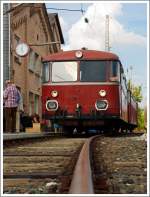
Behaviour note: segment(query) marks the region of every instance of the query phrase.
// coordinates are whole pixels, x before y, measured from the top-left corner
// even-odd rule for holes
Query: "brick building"
[[[9,77],[10,73],[9,72],[10,62],[8,57],[10,57],[10,49],[9,51],[10,42],[9,38],[10,34],[9,21],[9,15],[7,14],[6,13],[3,17],[3,66],[4,64],[3,71],[3,85],[4,87],[5,80],[9,79],[10,75]],[[8,10],[10,9],[10,4],[5,4],[7,3],[3,4],[3,11],[4,13]]]
[[[13,79],[15,83],[22,93],[24,106],[24,110],[30,115],[36,113],[41,115],[41,94],[42,72],[42,57],[50,53],[58,52],[62,48],[60,48],[64,41],[59,21],[58,14],[48,14],[44,3],[24,3],[16,7],[10,14],[10,37],[11,41],[10,48],[10,69],[9,71],[10,75],[9,77]],[[15,49],[20,42],[24,42],[30,44],[34,44],[30,48],[29,54],[25,57],[20,57],[16,54]],[[52,42],[60,42],[61,44],[42,45],[38,46],[38,44],[45,43],[50,43]],[[12,6],[16,6],[15,4],[11,4]]]

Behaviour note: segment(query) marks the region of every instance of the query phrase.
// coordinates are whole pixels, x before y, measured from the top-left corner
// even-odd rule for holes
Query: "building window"
[[[38,57],[40,56],[36,53],[35,54],[35,68],[37,68],[39,61]]]
[[[31,116],[33,113],[33,106],[34,102],[33,93],[29,92],[29,115]]]
[[[29,92],[29,115],[32,116],[34,114],[39,114],[39,95],[34,94],[31,92]]]
[[[34,100],[34,113],[39,114],[39,96],[37,95],[35,95]]]
[[[34,52],[31,48],[29,54],[29,69],[33,71],[34,69]]]
[[[36,53],[31,49],[30,48],[29,59],[29,67],[30,71],[34,72],[35,69],[37,64],[38,64],[38,59],[39,55]]]
[[[35,67],[35,71],[38,76],[41,77],[41,75],[42,63],[40,58],[37,58]]]
[[[20,38],[16,35],[14,35],[15,44],[15,48],[20,42]]]

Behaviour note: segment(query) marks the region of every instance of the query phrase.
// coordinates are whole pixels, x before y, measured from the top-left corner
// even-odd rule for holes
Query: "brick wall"
[[[38,111],[38,114],[41,115],[41,78],[42,68],[41,57],[46,55],[50,53],[49,47],[48,45],[44,46],[32,46],[31,48],[33,53],[35,53],[35,56],[38,61],[37,67],[35,61],[31,70],[29,65],[30,61],[30,53],[25,57],[18,57],[15,52],[16,45],[21,41],[23,41],[29,44],[34,43],[42,43],[51,42],[51,34],[50,29],[48,25],[48,16],[46,16],[44,8],[42,4],[37,4],[35,5],[42,8],[26,7],[22,8],[22,7],[16,9],[16,11],[11,14],[11,28],[12,32],[11,39],[11,44],[13,51],[11,58],[12,63],[13,61],[13,72],[11,73],[17,86],[21,89],[22,94],[26,112],[32,114],[36,111]],[[57,50],[60,50],[59,44]],[[54,53],[54,50],[50,51]],[[38,103],[38,106],[35,104]]]

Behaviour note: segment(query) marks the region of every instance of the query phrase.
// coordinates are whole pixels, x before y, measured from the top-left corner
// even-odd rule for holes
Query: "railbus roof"
[[[92,50],[74,50],[70,51],[61,51],[57,53],[51,54],[43,58],[43,62],[54,61],[61,61],[74,60],[78,61],[83,60],[119,60],[119,57],[115,54],[108,52]],[[76,54],[77,51],[80,51],[82,53],[82,57],[81,58],[77,58],[75,54]]]

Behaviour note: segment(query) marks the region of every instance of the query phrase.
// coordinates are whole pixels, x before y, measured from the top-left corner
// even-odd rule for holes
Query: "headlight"
[[[106,100],[97,100],[95,104],[96,111],[97,110],[107,110],[108,106],[108,101]]]
[[[52,97],[57,97],[58,96],[58,92],[55,90],[54,89],[51,93]]]
[[[83,56],[82,51],[77,51],[76,50],[75,55],[77,58],[81,58]]]
[[[100,96],[102,97],[106,96],[106,91],[104,90],[100,90],[99,93]]]
[[[58,102],[55,100],[48,100],[46,103],[46,107],[47,111],[56,111],[58,108]]]

